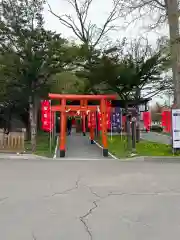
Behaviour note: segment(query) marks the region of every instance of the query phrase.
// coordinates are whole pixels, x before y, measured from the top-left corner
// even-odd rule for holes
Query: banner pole
[[[52,105],[51,106],[51,154],[52,152],[52,147],[54,139],[54,132],[53,127],[54,123],[53,125],[53,118],[54,120],[53,116],[54,112],[52,115]],[[51,99],[51,104],[52,104],[52,100]]]
[[[51,134],[52,126],[52,122],[51,109],[51,100],[49,100],[50,102],[50,133],[49,131],[50,135],[49,138],[50,136],[50,144],[49,142],[50,148],[50,152],[51,154],[52,146],[52,141],[51,136],[52,138]]]
[[[56,123],[56,112],[53,112],[53,141],[55,141],[56,137],[55,131]]]
[[[112,140],[112,120],[111,122],[111,142]]]
[[[111,142],[112,140],[112,123],[113,117],[113,113],[109,113],[111,114],[110,117],[111,129]]]
[[[122,130],[123,132],[122,125],[122,120],[123,122],[122,114],[122,109],[120,107],[120,111],[121,117],[120,115],[121,119],[121,123],[120,128],[121,134],[120,132],[121,139],[122,141]]]

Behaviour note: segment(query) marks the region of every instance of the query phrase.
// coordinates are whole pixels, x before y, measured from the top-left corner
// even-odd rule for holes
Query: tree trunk
[[[27,139],[29,142],[31,139],[31,132],[30,121],[27,122],[29,123],[26,123]]]
[[[139,142],[140,140],[140,117],[139,106],[137,103],[136,108],[137,113],[136,120],[136,142]],[[136,88],[136,94],[135,92],[136,96],[136,100],[140,99],[141,95],[141,91],[139,87]]]
[[[9,108],[8,107],[6,115],[4,116],[6,116],[4,128],[4,132],[7,134],[9,134],[10,130],[11,132],[11,127],[12,113],[13,106]]]
[[[35,105],[36,105],[34,100],[31,96],[29,99],[29,119],[30,123],[31,139],[31,148],[32,152],[35,152],[36,150],[36,143],[37,127],[37,118],[35,110]]]
[[[170,43],[172,66],[173,79],[174,91],[174,103],[176,107],[176,108],[180,108],[180,49],[179,26],[179,18],[178,5],[178,1],[176,0],[167,0],[167,12],[169,25]]]

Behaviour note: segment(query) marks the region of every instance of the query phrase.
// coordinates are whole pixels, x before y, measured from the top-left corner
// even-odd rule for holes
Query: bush
[[[158,125],[152,125],[150,129],[151,131],[156,132],[162,132],[163,131],[163,127],[162,127]]]

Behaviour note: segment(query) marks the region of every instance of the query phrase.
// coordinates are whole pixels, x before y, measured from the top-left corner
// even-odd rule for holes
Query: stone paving
[[[71,159],[78,160],[106,160],[110,158],[112,157],[104,158],[102,155],[102,149],[101,149],[95,144],[91,144],[89,139],[89,135],[83,136],[82,133],[78,133],[72,132],[72,135],[66,137],[66,155],[65,159],[68,159],[73,160]],[[64,158],[57,158],[61,160]]]

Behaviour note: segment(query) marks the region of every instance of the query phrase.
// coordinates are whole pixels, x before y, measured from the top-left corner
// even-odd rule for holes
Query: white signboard
[[[173,144],[173,148],[178,149],[176,148],[180,148],[180,109],[172,109],[172,130]]]

